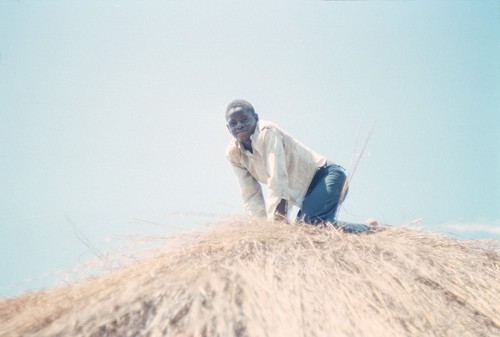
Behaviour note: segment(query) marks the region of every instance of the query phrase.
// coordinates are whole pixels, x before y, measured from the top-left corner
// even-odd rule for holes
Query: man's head
[[[248,148],[251,144],[250,136],[254,133],[258,120],[258,116],[250,103],[244,100],[239,99],[231,102],[227,107],[225,115],[228,129],[235,139]]]

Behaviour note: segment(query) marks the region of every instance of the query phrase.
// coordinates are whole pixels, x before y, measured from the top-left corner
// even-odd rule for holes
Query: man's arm
[[[266,217],[265,203],[264,200],[261,187],[257,180],[254,178],[246,168],[239,166],[231,162],[234,171],[237,177],[241,190],[241,194],[243,201],[244,207],[248,214],[252,216]]]
[[[268,215],[272,214],[275,220],[287,220],[287,201],[289,197],[288,192],[288,174],[286,166],[285,152],[282,137],[280,133],[273,129],[267,129],[265,134],[266,158],[266,168],[269,175],[268,186]]]

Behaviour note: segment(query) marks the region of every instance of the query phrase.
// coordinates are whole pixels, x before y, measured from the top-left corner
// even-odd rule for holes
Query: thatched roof
[[[342,233],[332,228],[321,229],[309,226],[295,226],[255,221],[230,220],[202,233],[168,238],[163,247],[150,256],[121,269],[65,287],[32,293],[0,301],[0,336],[274,336],[500,336],[500,256],[497,242],[492,240],[490,249],[477,241],[463,242],[447,237],[407,228],[389,228],[379,233],[358,235]]]

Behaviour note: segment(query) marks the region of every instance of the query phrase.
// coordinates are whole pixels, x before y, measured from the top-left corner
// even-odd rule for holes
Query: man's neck
[[[252,143],[250,142],[248,143],[241,143],[242,146],[251,153],[253,153]]]

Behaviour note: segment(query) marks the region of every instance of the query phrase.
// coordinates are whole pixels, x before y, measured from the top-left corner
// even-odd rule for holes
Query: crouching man
[[[226,156],[233,168],[240,186],[245,210],[249,215],[265,217],[271,220],[288,220],[288,207],[294,205],[299,208],[297,219],[306,223],[316,225],[328,223],[347,232],[359,233],[369,231],[371,227],[364,224],[343,223],[336,220],[337,209],[344,200],[347,193],[347,177],[343,168],[329,161],[324,157],[310,149],[272,122],[261,120],[251,104],[244,100],[235,100],[228,105],[225,114],[228,129],[233,137],[226,150]],[[266,186],[266,205],[260,183]]]

